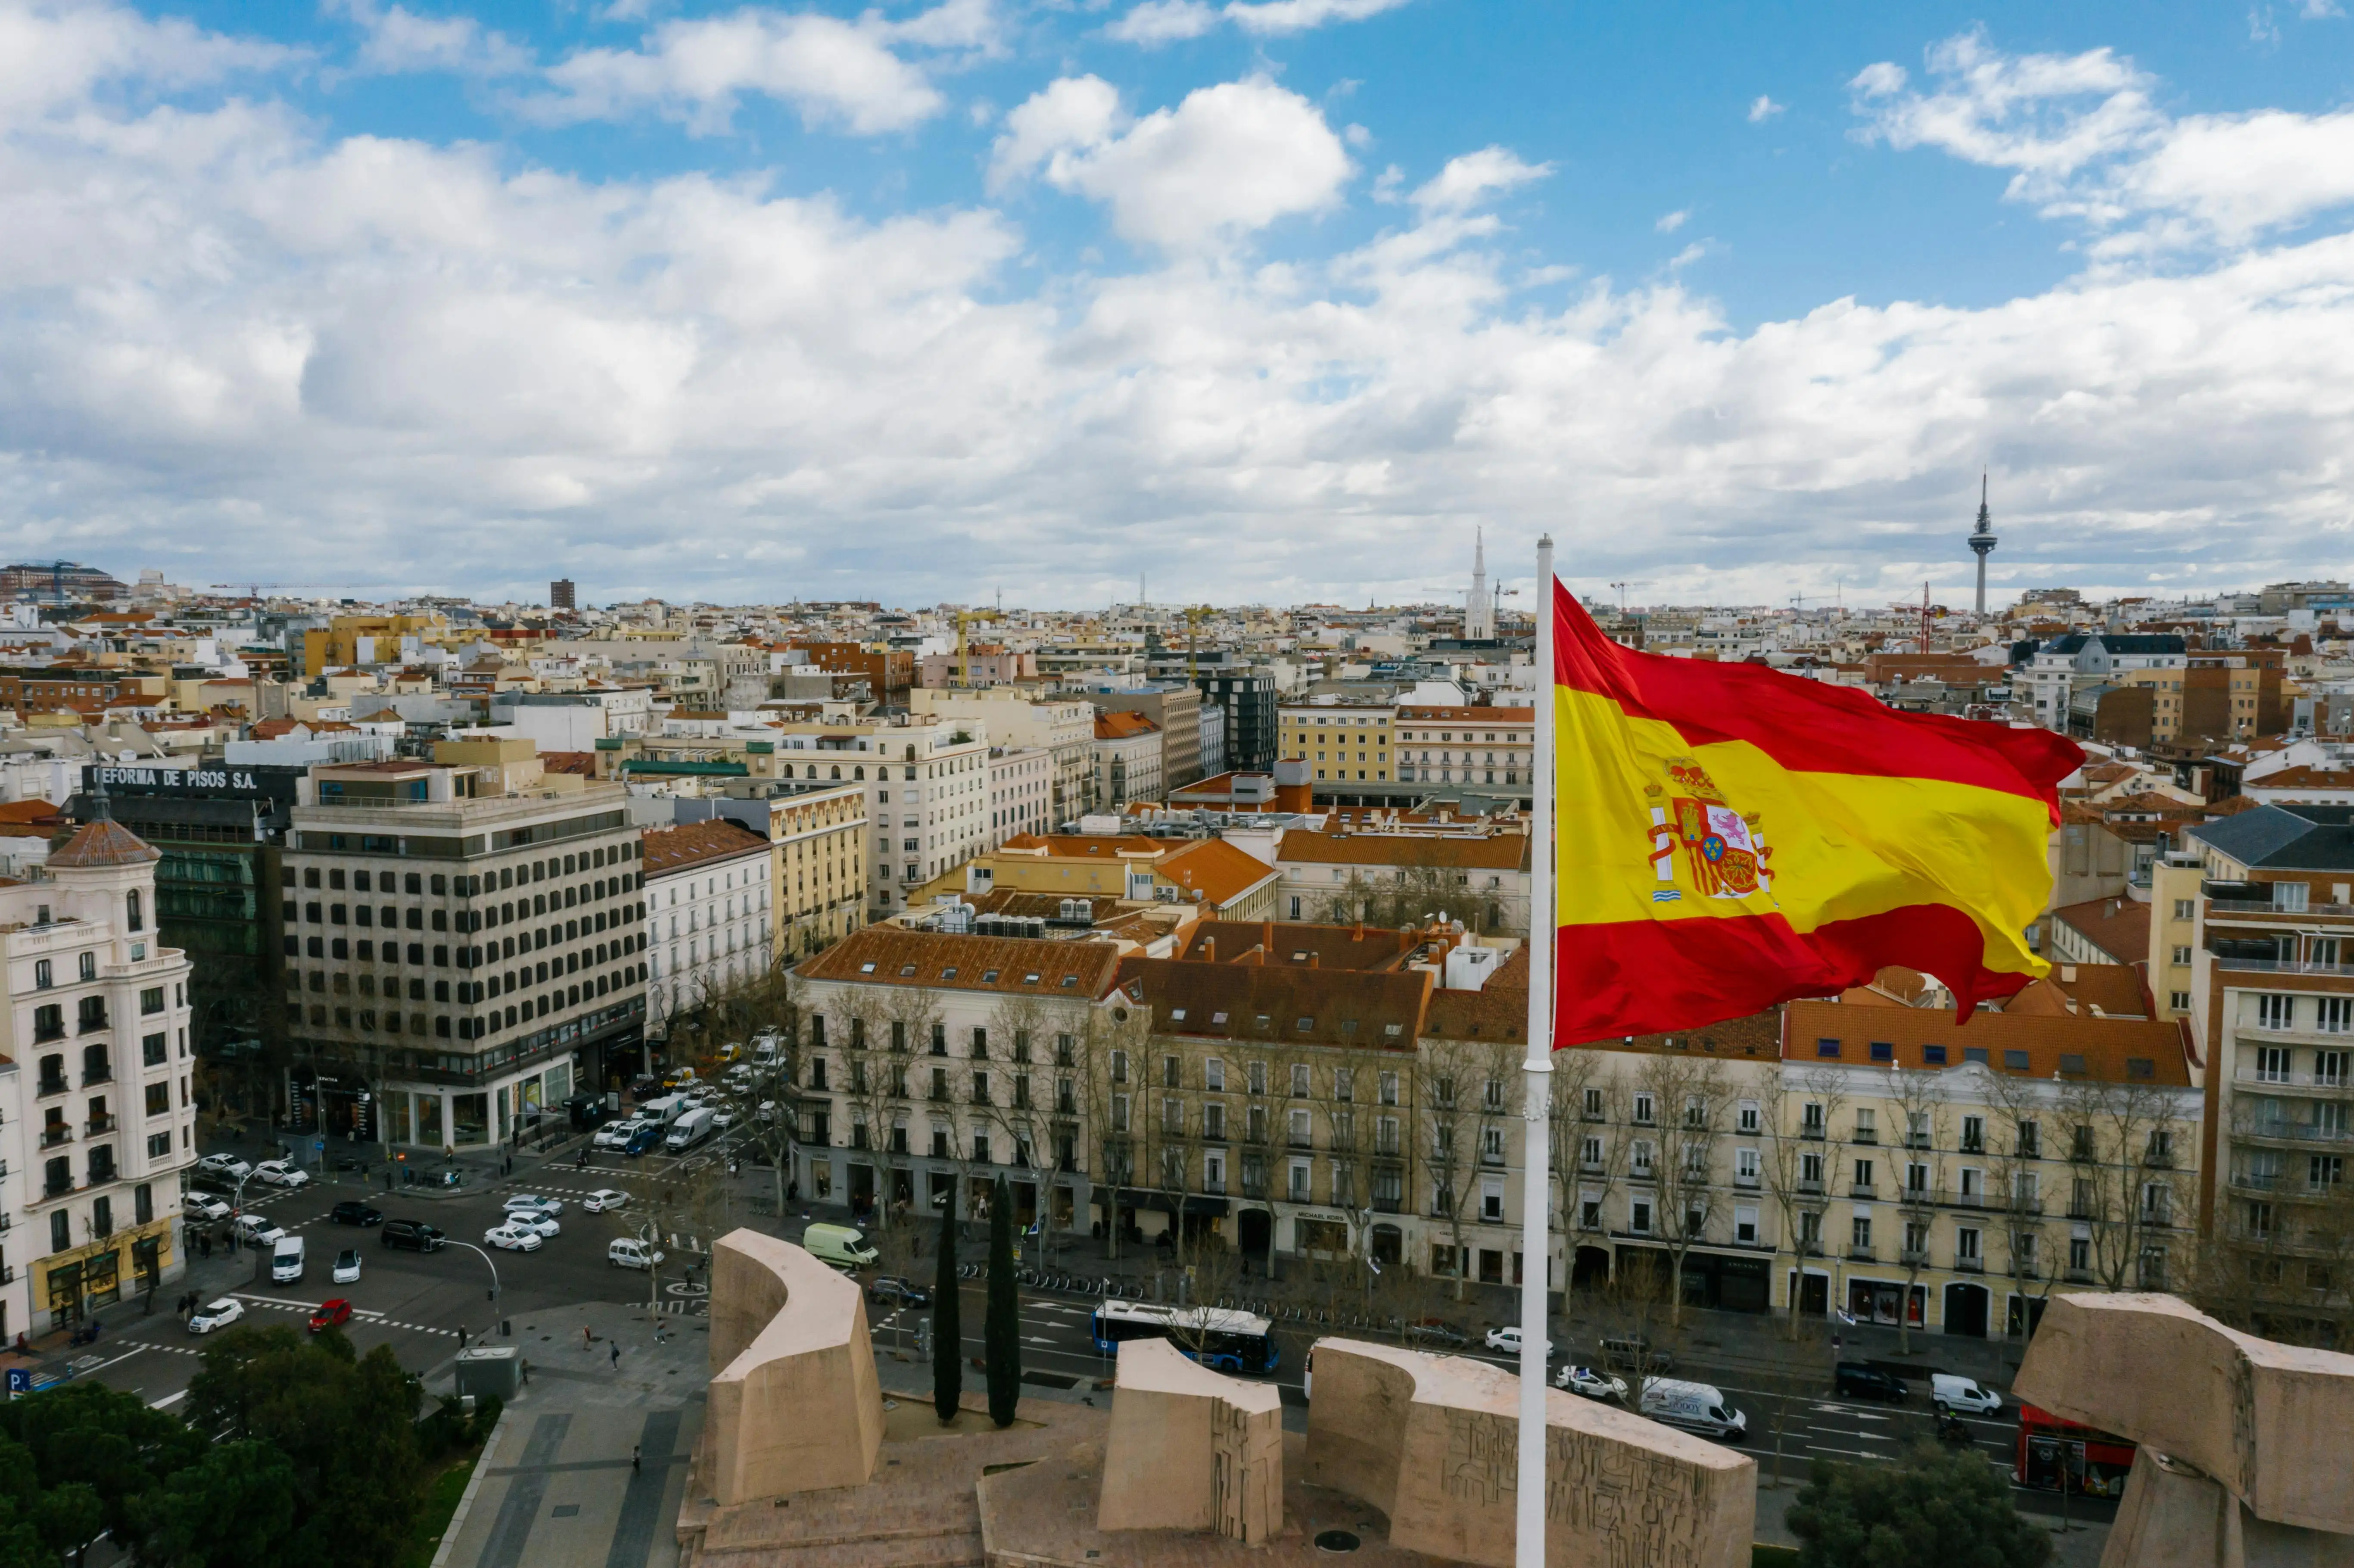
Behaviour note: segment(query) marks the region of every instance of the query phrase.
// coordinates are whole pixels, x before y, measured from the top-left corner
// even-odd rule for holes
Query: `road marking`
[[[183,1389],[150,1404],[149,1408],[159,1410],[165,1409],[185,1398],[187,1391]]]

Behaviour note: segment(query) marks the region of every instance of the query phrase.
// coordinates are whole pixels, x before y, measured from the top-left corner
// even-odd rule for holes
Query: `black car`
[[[1408,1342],[1427,1345],[1436,1345],[1453,1350],[1466,1349],[1470,1343],[1468,1334],[1442,1321],[1433,1319],[1408,1326],[1405,1332]]]
[[[1842,1396],[1875,1399],[1899,1404],[1904,1403],[1908,1395],[1907,1385],[1903,1379],[1862,1362],[1842,1361],[1837,1364],[1835,1374],[1836,1392]]]
[[[868,1287],[869,1298],[878,1303],[917,1308],[928,1308],[931,1297],[926,1288],[900,1277],[879,1277]]]
[[[380,1211],[358,1200],[346,1200],[334,1204],[329,1214],[331,1223],[366,1227],[383,1224],[384,1217]]]
[[[440,1249],[446,1243],[444,1234],[437,1228],[422,1222],[395,1219],[382,1223],[379,1240],[384,1246],[427,1252]]]

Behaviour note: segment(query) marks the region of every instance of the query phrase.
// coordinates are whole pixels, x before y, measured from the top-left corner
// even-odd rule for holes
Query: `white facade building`
[[[977,719],[955,718],[900,725],[864,724],[786,726],[775,743],[779,776],[864,785],[871,832],[870,907],[877,918],[903,904],[908,894],[936,875],[960,865],[985,847],[990,812],[989,732]]]
[[[989,827],[984,847],[992,851],[1016,833],[1044,834],[1052,832],[1055,781],[1054,754],[1044,747],[991,750],[989,760]]]
[[[775,959],[771,895],[773,851],[768,840],[732,819],[721,818],[646,833],[643,841],[650,946],[648,1033],[665,1035],[669,1018],[765,973]]]

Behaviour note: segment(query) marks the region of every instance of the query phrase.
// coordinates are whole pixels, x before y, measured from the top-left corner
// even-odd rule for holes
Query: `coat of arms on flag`
[[[1675,758],[1666,765],[1670,787],[1654,784],[1645,786],[1651,821],[1652,863],[1656,881],[1669,885],[1678,881],[1675,867],[1680,852],[1688,870],[1690,885],[1702,896],[1739,899],[1762,892],[1771,895],[1766,863],[1770,853],[1764,843],[1756,813],[1744,815],[1730,805],[1703,768],[1692,758]],[[1653,902],[1670,902],[1681,896],[1680,890],[1653,893]]]

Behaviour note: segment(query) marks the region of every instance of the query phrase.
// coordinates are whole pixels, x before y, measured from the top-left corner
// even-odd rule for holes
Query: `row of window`
[[[2255,998],[2257,1029],[2271,1031],[2286,1031],[2302,1027],[2321,1033],[2354,1033],[2354,996],[2301,996],[2296,993],[2259,993]]]
[[[102,1240],[116,1230],[112,1194],[101,1194],[92,1200],[90,1215],[86,1223],[88,1241]],[[72,1234],[72,1216],[69,1208],[59,1208],[49,1214],[49,1251],[53,1253],[69,1250],[78,1244]],[[153,1185],[143,1182],[133,1188],[133,1225],[146,1225],[155,1219]],[[71,1191],[70,1162],[63,1158],[48,1161],[46,1186],[53,1194]],[[163,1148],[158,1151],[151,1139],[150,1155],[161,1158],[170,1155],[170,1137],[163,1135]],[[111,1152],[106,1181],[113,1180]],[[93,1174],[92,1185],[100,1180]]]
[[[366,1033],[426,1035],[445,1039],[479,1040],[532,1023],[561,1011],[593,1002],[599,998],[624,992],[633,985],[642,985],[645,977],[642,966],[631,966],[608,975],[585,977],[578,982],[557,986],[546,993],[453,1021],[449,1015],[317,1003],[310,1004],[308,1016],[311,1025]],[[536,978],[526,983],[547,983]]]
[[[398,891],[416,895],[476,897],[485,893],[592,872],[638,858],[639,845],[628,842],[502,868],[495,873],[449,874],[356,869],[348,873],[349,890],[389,894]],[[347,872],[340,866],[323,870],[323,886],[331,891],[346,889]],[[323,868],[312,866],[301,869],[301,885],[312,890],[323,886]],[[282,868],[281,885],[291,889],[297,885],[297,868],[290,864]]]

